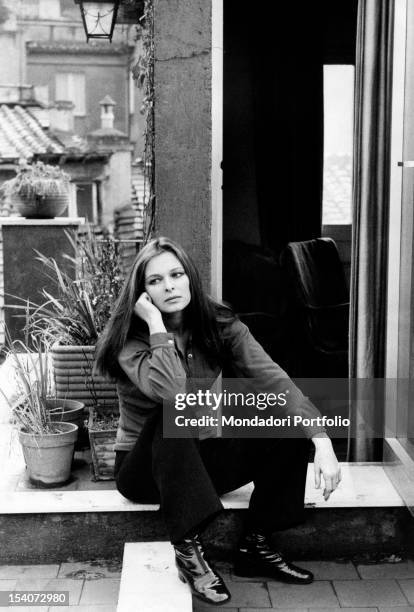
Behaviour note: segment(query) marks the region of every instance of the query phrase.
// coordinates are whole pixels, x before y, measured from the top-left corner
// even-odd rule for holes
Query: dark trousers
[[[133,449],[128,452],[117,451],[116,455],[115,474],[117,487],[121,494],[132,501],[139,503],[160,503],[171,542],[176,543],[185,536],[193,533],[223,509],[219,496],[252,481],[254,486],[249,505],[248,526],[261,529],[269,533],[288,528],[303,521],[304,509],[304,497],[309,450],[309,441],[304,438],[266,439],[208,439],[201,441],[192,438],[176,439],[163,438],[162,422],[160,418],[151,417],[146,423]]]

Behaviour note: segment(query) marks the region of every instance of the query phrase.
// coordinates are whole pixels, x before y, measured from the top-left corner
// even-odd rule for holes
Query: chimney
[[[108,94],[100,101],[101,111],[101,129],[107,129],[112,130],[114,127],[114,114],[113,110],[116,103]]]
[[[113,153],[117,151],[131,151],[131,145],[129,141],[128,135],[118,130],[113,127],[114,121],[114,114],[113,110],[116,103],[108,94],[100,101],[101,111],[101,127],[89,133],[87,137],[91,149],[103,153]]]
[[[74,115],[73,111],[75,107],[74,103],[70,101],[56,101],[49,109],[50,126],[53,131],[53,129],[68,132],[73,132],[74,128]]]

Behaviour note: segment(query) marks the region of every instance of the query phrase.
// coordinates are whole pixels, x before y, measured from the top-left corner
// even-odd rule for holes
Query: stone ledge
[[[23,217],[0,217],[0,226],[37,226],[39,225],[44,226],[48,226],[83,225],[85,222],[85,218],[75,217],[77,218],[63,217],[56,217],[49,219],[31,219]]]
[[[65,491],[41,490],[32,490],[28,491],[3,491],[0,504],[0,514],[21,514],[89,512],[153,512],[159,509],[158,504],[135,504],[127,500],[117,490]],[[377,464],[354,464],[342,463],[341,467],[342,471],[342,481],[340,486],[326,503],[323,498],[322,491],[315,489],[313,482],[313,464],[309,464],[305,500],[305,506],[309,508],[328,509],[341,508],[386,507],[401,507],[405,504],[390,482],[382,466]],[[228,510],[247,509],[252,487],[251,483],[222,497],[223,507]]]

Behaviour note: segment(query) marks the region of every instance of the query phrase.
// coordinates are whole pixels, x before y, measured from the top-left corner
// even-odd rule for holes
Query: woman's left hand
[[[341,479],[341,470],[334,451],[332,445],[330,438],[326,437],[312,438],[312,440],[315,446],[314,469],[315,475],[315,487],[320,489],[321,481],[321,474],[323,477],[325,486],[323,494],[325,501],[327,501],[332,493],[337,487]]]

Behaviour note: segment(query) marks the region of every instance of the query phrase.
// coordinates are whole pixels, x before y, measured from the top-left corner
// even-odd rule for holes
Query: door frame
[[[402,223],[403,191],[403,168],[398,165],[404,158],[404,127],[407,42],[407,0],[394,0],[393,88],[392,93],[390,181],[388,279],[387,300],[386,369],[387,391],[385,413],[385,430],[386,442],[384,449],[383,465],[387,474],[409,509],[414,515],[414,463],[413,456],[407,452],[404,437],[400,437],[402,423],[407,423],[407,399],[398,395],[396,382],[398,378],[410,379],[410,345],[413,332],[414,318],[401,312],[402,303],[411,298],[413,280],[412,269],[412,256],[402,252],[401,244],[412,244],[414,237],[414,225]],[[410,262],[402,270],[405,261]]]
[[[220,301],[222,297],[223,210],[222,183],[223,137],[223,0],[212,0],[212,52],[211,59],[212,63],[211,94],[212,98],[211,105],[212,124],[211,143],[211,296]]]

